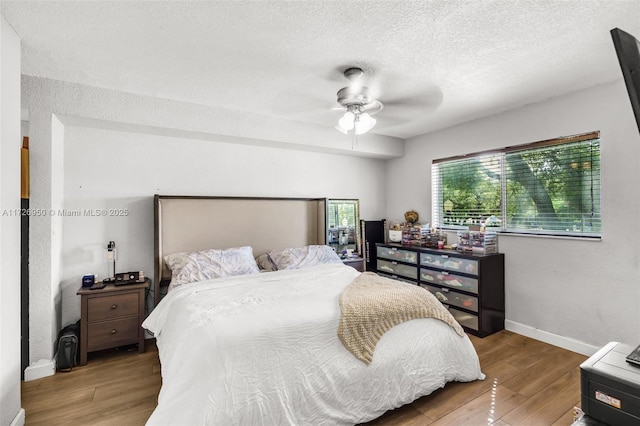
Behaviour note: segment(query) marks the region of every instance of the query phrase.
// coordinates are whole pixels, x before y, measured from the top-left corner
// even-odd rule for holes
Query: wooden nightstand
[[[354,268],[360,272],[364,272],[364,259],[360,257],[351,257],[353,258],[348,258],[342,259],[343,263]]]
[[[78,289],[77,295],[81,295],[81,321],[80,352],[80,365],[86,365],[88,352],[112,348],[125,345],[138,343],[138,353],[144,353],[144,331],[140,324],[144,321],[145,307],[145,291],[149,286],[150,280],[146,279],[144,283],[115,286],[111,284],[100,290],[91,290],[87,287]]]

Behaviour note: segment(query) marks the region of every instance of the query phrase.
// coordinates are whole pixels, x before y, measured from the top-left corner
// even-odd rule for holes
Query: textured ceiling
[[[609,30],[618,27],[640,38],[640,0],[614,1],[469,1],[437,1],[209,1],[189,2],[1,1],[2,13],[23,41],[22,74],[260,114],[290,120],[334,126],[339,117],[328,109],[335,105],[336,91],[347,84],[340,72],[353,64],[365,68],[370,88],[385,105],[373,133],[406,138],[621,78]]]

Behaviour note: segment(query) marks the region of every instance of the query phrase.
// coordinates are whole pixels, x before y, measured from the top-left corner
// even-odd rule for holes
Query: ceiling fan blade
[[[443,100],[443,95],[440,89],[436,86],[417,92],[408,94],[403,96],[401,95],[394,97],[383,98],[382,100],[385,105],[385,112],[394,113],[398,110],[402,111],[403,114],[405,110],[411,110],[415,113],[426,113],[434,111],[440,106]]]
[[[366,104],[361,107],[361,111],[369,113],[371,115],[373,115],[379,112],[384,108],[384,104],[378,100],[374,100]]]

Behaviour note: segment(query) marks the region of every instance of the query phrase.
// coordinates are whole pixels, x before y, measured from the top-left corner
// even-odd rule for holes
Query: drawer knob
[[[116,328],[115,330],[114,328],[111,332],[111,334],[116,334],[117,332]]]
[[[115,310],[117,308],[117,304],[113,304],[111,307],[112,310]]]

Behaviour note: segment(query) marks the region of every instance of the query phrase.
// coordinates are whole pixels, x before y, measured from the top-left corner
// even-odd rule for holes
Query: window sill
[[[558,235],[532,234],[523,233],[505,232],[497,232],[498,236],[501,237],[505,236],[510,237],[520,237],[535,238],[558,239],[566,240],[583,241],[589,241],[598,242],[602,241],[602,236],[580,236]]]

